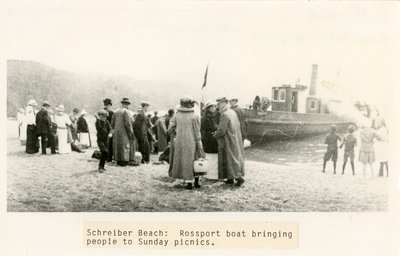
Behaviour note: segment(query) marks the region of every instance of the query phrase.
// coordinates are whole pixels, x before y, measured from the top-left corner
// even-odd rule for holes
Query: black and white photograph
[[[6,60],[6,181],[7,212],[358,212],[388,212],[390,187],[398,181],[398,170],[393,159],[397,135],[394,102],[395,88],[398,84],[399,5],[394,3],[362,2],[278,2],[250,1],[162,2],[152,3],[123,1],[118,5],[84,5],[80,8],[53,3],[25,5],[10,1],[6,3],[7,19],[4,45]]]

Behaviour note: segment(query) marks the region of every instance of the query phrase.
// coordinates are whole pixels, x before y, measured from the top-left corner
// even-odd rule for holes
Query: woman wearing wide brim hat
[[[72,141],[68,134],[69,132],[69,128],[72,124],[72,123],[68,115],[64,112],[65,110],[64,105],[60,104],[62,105],[59,105],[55,108],[56,112],[57,112],[55,116],[54,121],[57,126],[58,146],[58,150],[60,154],[64,154],[72,152],[71,151],[71,146],[70,144]]]
[[[61,105],[56,106],[55,110],[60,113],[60,112],[64,112],[65,110],[64,105],[60,104]]]
[[[181,99],[180,103],[181,105],[177,112],[170,122],[169,133],[175,132],[176,135],[174,145],[172,177],[178,179],[183,179],[187,184],[186,189],[193,189],[193,178],[194,180],[194,184],[196,188],[200,188],[199,177],[194,174],[194,161],[200,157],[204,158],[203,146],[201,141],[200,124],[199,117],[195,114],[194,109],[195,102],[193,100],[191,96],[186,96]]]
[[[23,142],[25,139],[26,143],[26,153],[33,154],[39,152],[39,143],[38,138],[36,134],[36,113],[35,108],[37,104],[35,100],[29,100],[28,105],[25,109],[25,114],[24,121],[22,127],[22,131],[21,131],[25,136],[22,137]]]

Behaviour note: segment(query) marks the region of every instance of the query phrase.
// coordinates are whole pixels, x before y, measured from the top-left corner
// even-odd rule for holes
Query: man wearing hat
[[[41,137],[41,142],[42,154],[46,154],[46,150],[48,146],[50,146],[52,155],[56,153],[55,148],[55,139],[51,129],[52,129],[52,123],[51,118],[49,113],[50,105],[48,101],[43,101],[42,105],[42,109],[37,113],[35,122],[36,120],[37,135]]]
[[[103,100],[104,108],[104,110],[106,110],[108,114],[107,117],[108,122],[111,124],[111,121],[114,113],[111,109],[112,104],[112,100],[108,98],[107,98]],[[109,138],[109,144],[108,157],[107,161],[110,162],[112,162],[113,156],[113,137]]]
[[[130,160],[131,150],[131,142],[134,138],[134,135],[132,126],[133,118],[130,114],[129,107],[131,103],[128,98],[124,98],[121,102],[122,107],[115,112],[111,121],[111,126],[114,130],[113,137],[113,150],[114,158],[117,162],[117,165],[122,166],[127,166]]]
[[[139,112],[136,118],[134,128],[135,126],[135,134],[137,138],[138,142],[138,150],[141,152],[142,156],[142,163],[146,163],[146,164],[150,162],[150,151],[151,149],[148,135],[149,131],[149,130],[152,126],[147,114],[146,114],[150,106],[151,105],[147,102],[145,101],[140,104],[142,108]]]
[[[218,142],[218,179],[227,179],[226,183],[233,184],[235,179],[237,181],[236,186],[241,186],[244,182],[243,176],[245,175],[244,170],[244,160],[245,162],[243,143],[239,120],[236,113],[228,107],[228,99],[224,97],[217,100],[218,104],[218,110],[220,113],[220,119],[217,131],[214,136]]]
[[[234,96],[235,97],[231,97],[229,101],[231,109],[236,112],[237,115],[240,123],[240,126],[243,140],[247,137],[246,132],[246,124],[244,112],[238,105],[238,97]]]

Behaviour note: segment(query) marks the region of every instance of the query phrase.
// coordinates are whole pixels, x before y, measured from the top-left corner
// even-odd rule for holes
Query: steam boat
[[[349,125],[354,123],[354,120],[331,113],[330,112],[329,105],[340,103],[336,100],[325,100],[316,97],[316,85],[318,69],[318,65],[314,64],[312,67],[311,84],[308,96],[301,95],[307,90],[307,86],[295,84],[295,86],[287,85],[278,86],[272,88],[272,98],[270,101],[271,111],[263,111],[259,109],[244,109],[247,122],[246,132],[249,140],[253,143],[263,140],[293,138],[327,133],[331,125],[336,125],[339,132],[344,132]]]

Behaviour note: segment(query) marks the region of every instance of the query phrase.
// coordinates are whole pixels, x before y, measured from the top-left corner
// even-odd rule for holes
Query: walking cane
[[[90,132],[91,131],[88,131],[89,143],[89,147],[92,147],[91,139]]]

